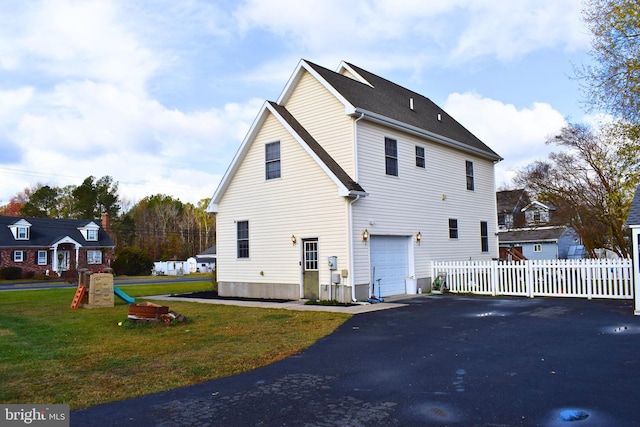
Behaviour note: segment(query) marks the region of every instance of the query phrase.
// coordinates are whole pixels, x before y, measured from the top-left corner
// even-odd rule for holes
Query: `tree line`
[[[4,215],[30,217],[92,219],[100,223],[103,214],[108,214],[109,222],[109,234],[116,247],[116,255],[124,250],[142,252],[153,261],[176,260],[184,260],[201,252],[215,244],[215,217],[206,211],[210,199],[202,199],[196,205],[186,203],[167,195],[159,194],[148,196],[139,201],[128,209],[123,208],[124,204],[118,193],[118,183],[109,176],[98,178],[89,175],[79,186],[71,185],[60,187],[38,184],[26,189],[12,197],[6,205],[0,207],[0,214]]]

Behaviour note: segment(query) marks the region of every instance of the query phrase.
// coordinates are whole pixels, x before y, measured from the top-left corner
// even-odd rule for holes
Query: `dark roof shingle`
[[[496,160],[501,160],[500,156],[428,98],[349,63],[346,64],[373,86],[373,87],[313,63],[304,61],[319,74],[350,103],[358,109],[366,110],[425,131],[448,138]],[[410,99],[413,99],[413,111],[410,107]]]

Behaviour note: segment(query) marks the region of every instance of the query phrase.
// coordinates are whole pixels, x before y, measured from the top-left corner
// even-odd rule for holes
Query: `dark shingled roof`
[[[558,227],[545,227],[530,229],[515,229],[507,231],[499,231],[499,243],[535,242],[550,241],[557,241],[564,234],[568,227],[560,226]]]
[[[83,227],[92,222],[100,226],[100,221],[72,219],[38,218],[29,218],[5,216],[0,216],[0,247],[49,247],[53,244],[62,239],[68,237],[79,243],[84,247],[113,247],[114,245],[111,239],[101,227],[98,229],[98,241],[86,241],[81,232],[77,229]],[[23,219],[31,224],[29,240],[15,240],[9,226],[10,226]]]
[[[424,96],[403,87],[351,64],[347,64],[374,87],[370,86],[343,75],[307,61],[304,61],[319,74],[349,102],[357,109],[365,110],[450,139],[467,146],[475,151],[479,151],[496,160],[501,160],[501,157],[429,99]],[[413,111],[409,107],[411,98],[413,98]],[[437,120],[439,114],[442,120]]]
[[[640,225],[640,185],[636,188],[636,192],[630,208],[630,210],[626,222],[627,225]]]
[[[292,128],[305,142],[311,149],[331,171],[349,191],[361,192],[363,193],[366,191],[348,175],[344,170],[291,114],[285,107],[281,106],[274,102],[270,101],[268,102],[276,111]]]

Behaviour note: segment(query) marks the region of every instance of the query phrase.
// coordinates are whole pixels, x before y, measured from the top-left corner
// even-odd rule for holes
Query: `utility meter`
[[[328,257],[328,262],[329,270],[337,270],[337,257],[335,256],[330,256],[332,257]]]

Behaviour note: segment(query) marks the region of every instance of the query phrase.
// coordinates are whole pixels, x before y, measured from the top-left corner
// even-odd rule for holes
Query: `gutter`
[[[504,159],[495,153],[492,154],[485,151],[444,136],[405,123],[373,112],[357,108],[352,110],[351,114],[361,113],[360,119],[366,116],[373,122],[402,130],[408,133],[422,137],[426,137],[447,146],[471,153],[498,162]]]

